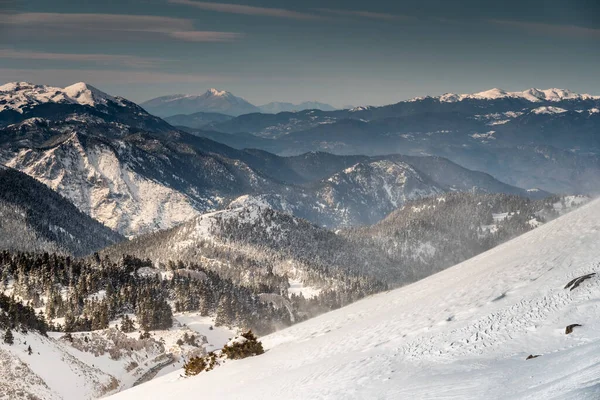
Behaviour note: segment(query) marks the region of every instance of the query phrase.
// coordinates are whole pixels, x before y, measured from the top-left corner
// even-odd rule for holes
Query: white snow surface
[[[550,106],[543,106],[532,110],[531,113],[538,114],[559,114],[564,113],[569,111],[567,110],[562,108]]]
[[[599,399],[600,393],[600,277],[594,276],[572,291],[563,287],[573,278],[592,272],[599,272],[600,200],[595,200],[522,236],[435,275],[403,288],[376,295],[262,338],[267,353],[259,356],[231,362],[192,378],[181,378],[178,371],[111,397],[117,400],[140,399],[239,399],[360,399],[431,398],[458,399],[551,399],[556,398]],[[565,326],[581,323],[570,335],[565,335]],[[530,353],[541,357],[525,360]]]
[[[197,354],[203,354],[220,349],[236,335],[236,331],[225,327],[214,327],[214,317],[203,317],[197,312],[174,313],[175,325],[170,329],[150,332],[155,341],[144,342],[136,341],[126,342],[124,338],[136,339],[139,335],[138,330],[125,335],[113,329],[90,332],[72,333],[73,337],[81,340],[85,337],[89,337],[89,344],[76,345],[61,338],[64,333],[50,332],[46,338],[36,333],[23,334],[17,330],[13,331],[15,342],[12,346],[0,341],[0,390],[0,400],[27,399],[58,400],[90,400],[128,388],[150,371],[158,372],[158,376],[175,371],[180,372],[185,360]],[[185,335],[196,335],[197,347],[186,344],[178,346],[177,341]],[[113,328],[121,323],[119,319],[110,323]],[[30,356],[27,351],[29,345],[33,349]],[[117,358],[110,354],[120,354]]]

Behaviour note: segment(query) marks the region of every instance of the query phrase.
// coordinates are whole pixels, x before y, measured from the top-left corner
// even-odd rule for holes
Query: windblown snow
[[[409,286],[374,296],[262,338],[266,351],[264,355],[227,363],[216,369],[191,378],[182,378],[178,371],[116,395],[114,399],[193,399],[198,398],[289,399],[442,398],[446,399],[499,398],[544,399],[557,398],[598,399],[600,395],[600,276],[592,276],[573,290],[565,289],[567,282],[582,275],[600,271],[600,200],[596,200],[535,230],[469,260]],[[565,326],[579,324],[570,335],[565,335]],[[529,354],[540,356],[526,361]]]

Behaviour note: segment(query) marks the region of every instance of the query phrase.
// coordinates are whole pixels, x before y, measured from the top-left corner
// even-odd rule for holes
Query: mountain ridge
[[[242,98],[234,95],[231,92],[223,91],[212,88],[200,95],[192,95],[182,94],[162,96],[145,101],[140,104],[143,108],[156,115],[162,117],[166,117],[181,114],[191,114],[199,112],[210,112],[236,116],[260,111],[260,109]]]

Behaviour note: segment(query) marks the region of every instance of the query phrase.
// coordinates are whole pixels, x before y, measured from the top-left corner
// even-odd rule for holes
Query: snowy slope
[[[177,372],[117,395],[115,399],[148,399],[241,398],[245,399],[292,398],[443,398],[447,399],[484,398],[562,398],[597,399],[600,395],[600,321],[600,277],[592,277],[573,291],[563,288],[571,279],[598,270],[599,255],[596,247],[600,237],[600,201],[596,200],[552,222],[463,263],[404,288],[377,295],[262,338],[267,353],[258,357],[232,362],[193,378],[182,379]],[[569,335],[565,335],[565,325],[582,324]],[[532,360],[524,360],[529,354],[542,355]]]
[[[139,331],[126,334],[114,329],[119,321],[111,323],[113,328],[97,331],[72,333],[73,342],[67,341],[61,332],[50,332],[48,338],[33,332],[26,334],[14,331],[15,343],[10,346],[0,340],[0,361],[5,368],[0,369],[0,400],[27,399],[60,400],[74,400],[95,399],[131,387],[156,375],[181,369],[184,359],[218,349],[235,336],[235,332],[224,327],[214,327],[214,318],[200,316],[199,313],[179,313],[174,315],[175,323],[172,329],[153,331],[150,339],[139,339]],[[185,335],[198,335],[196,340],[197,346],[180,345],[176,342]],[[28,354],[28,345],[32,350],[32,354]]]

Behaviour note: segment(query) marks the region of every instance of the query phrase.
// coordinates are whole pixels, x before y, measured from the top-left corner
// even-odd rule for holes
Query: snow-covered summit
[[[120,102],[116,97],[111,96],[84,82],[79,82],[65,88],[64,87],[64,92],[78,103],[93,106],[100,104],[104,105],[111,101],[119,104]]]
[[[63,88],[44,85],[39,85],[27,82],[12,82],[0,86],[0,111],[12,110],[22,113],[24,109],[29,108],[46,103],[60,103],[86,105],[94,107],[101,105],[106,105],[110,102],[123,106],[124,104],[123,100],[119,98],[111,96],[83,82],[76,83],[70,86]]]
[[[151,100],[141,104],[149,103],[155,100],[160,100],[166,103],[170,102],[187,101],[191,101],[201,99],[206,99],[212,97],[235,97],[233,94],[227,91],[223,91],[213,88],[211,88],[202,94],[177,94],[162,96],[156,99]]]
[[[285,399],[324,398],[362,399],[367,398],[451,398],[455,399],[504,398],[534,399],[541,398],[598,398],[600,391],[600,279],[596,274],[570,291],[565,285],[573,279],[599,270],[599,257],[596,244],[600,239],[600,201],[597,200],[535,230],[449,269],[406,287],[373,296],[262,338],[266,351],[264,355],[230,363],[192,378],[183,378],[176,372],[115,395],[115,399],[155,398],[184,400],[195,398],[199,392],[206,398]],[[565,334],[565,327],[578,323],[571,334]],[[529,355],[539,356],[527,360]]]
[[[206,93],[206,94],[214,96],[222,96],[231,95],[231,93],[226,91],[222,91],[214,88],[210,88]]]

